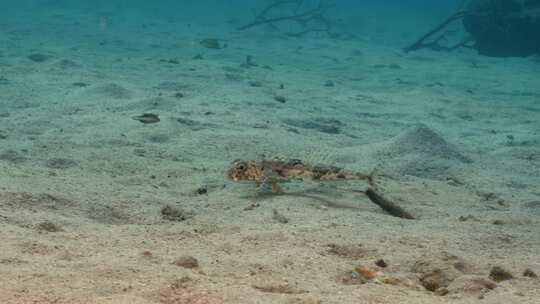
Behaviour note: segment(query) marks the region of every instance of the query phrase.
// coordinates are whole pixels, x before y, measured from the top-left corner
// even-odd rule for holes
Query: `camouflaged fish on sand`
[[[279,194],[283,193],[279,183],[287,182],[295,180],[328,181],[353,180],[367,180],[370,186],[364,191],[352,191],[355,192],[365,194],[371,201],[380,207],[387,213],[393,216],[408,219],[414,219],[415,217],[394,203],[382,196],[379,192],[374,182],[374,171],[370,175],[359,173],[351,172],[335,166],[317,165],[308,165],[297,159],[285,160],[263,160],[259,161],[251,160],[235,160],[227,173],[228,178],[236,182],[253,182],[257,184],[259,191],[264,191],[271,186],[271,193]]]
[[[371,175],[364,174],[347,171],[341,168],[332,166],[320,165],[313,166],[303,163],[301,160],[294,159],[290,160],[264,160],[260,161],[248,160],[235,160],[228,172],[228,177],[232,180],[238,182],[254,182],[261,188],[268,185],[272,187],[272,193],[282,193],[279,183],[295,180],[328,181],[351,180],[365,180],[370,181]]]

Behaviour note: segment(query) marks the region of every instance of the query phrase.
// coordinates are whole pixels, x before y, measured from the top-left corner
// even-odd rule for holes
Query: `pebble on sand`
[[[493,266],[490,271],[489,278],[496,282],[500,282],[512,279],[514,278],[512,274],[506,270],[499,266]]]
[[[178,257],[174,262],[174,265],[185,268],[189,268],[190,269],[199,267],[199,264],[197,259],[191,256],[180,256],[182,257]]]

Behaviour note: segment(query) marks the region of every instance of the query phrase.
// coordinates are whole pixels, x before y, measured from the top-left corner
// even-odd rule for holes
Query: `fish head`
[[[257,162],[253,161],[235,160],[232,164],[230,168],[227,173],[228,178],[234,181],[259,181],[263,175],[263,171],[261,167]]]

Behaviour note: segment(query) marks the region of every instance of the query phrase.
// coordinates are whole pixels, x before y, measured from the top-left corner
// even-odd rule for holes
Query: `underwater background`
[[[540,32],[540,2],[528,0],[415,1],[221,0],[175,1],[110,1],[1,0],[0,13],[0,303],[473,303],[538,303],[540,263],[540,61],[534,33]],[[509,23],[523,17],[531,22],[526,31]],[[425,39],[420,38],[442,24],[442,28]]]

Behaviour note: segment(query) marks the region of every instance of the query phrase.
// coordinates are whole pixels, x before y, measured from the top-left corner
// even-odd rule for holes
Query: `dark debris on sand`
[[[161,215],[163,219],[170,221],[184,221],[192,217],[193,217],[193,213],[180,208],[169,205],[165,205],[161,210]]]
[[[152,124],[160,122],[160,119],[158,115],[153,113],[143,113],[145,114],[134,116],[131,118],[134,120],[136,120],[144,124]]]

